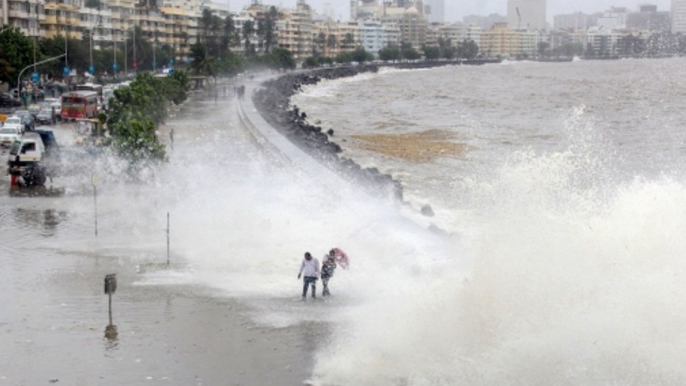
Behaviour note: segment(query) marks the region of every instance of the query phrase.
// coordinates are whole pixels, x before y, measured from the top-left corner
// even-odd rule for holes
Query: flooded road
[[[132,179],[122,161],[112,157],[86,158],[68,175],[54,178],[53,186],[66,189],[62,197],[18,197],[9,195],[9,177],[3,176],[0,183],[0,385],[32,385],[54,383],[69,385],[220,385],[298,385],[310,375],[315,348],[326,329],[317,321],[297,323],[275,328],[256,323],[251,316],[252,308],[224,291],[198,280],[198,271],[202,271],[185,252],[183,221],[195,221],[178,213],[189,202],[193,212],[204,206],[193,206],[194,180],[211,185],[210,175],[221,175],[229,169],[246,171],[266,167],[258,150],[235,124],[235,107],[228,97],[221,95],[218,101],[191,101],[159,134],[168,141],[169,130],[174,129],[175,150],[168,149],[170,161],[165,170],[146,172]],[[119,334],[113,339],[104,336],[108,320],[108,302],[103,290],[103,278],[110,273],[117,273],[118,289],[113,298],[113,321]],[[91,176],[94,171],[102,175],[98,191],[98,238],[94,233],[94,206]],[[166,212],[172,212],[172,268],[166,268]],[[60,145],[71,145],[73,136],[65,125],[55,129]],[[227,174],[220,178],[239,183],[242,177]],[[298,257],[294,256],[292,272],[296,270]]]

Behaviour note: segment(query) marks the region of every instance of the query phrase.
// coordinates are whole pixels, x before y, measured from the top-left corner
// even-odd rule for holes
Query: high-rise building
[[[487,16],[475,15],[471,15],[463,17],[463,23],[467,25],[472,25],[480,27],[483,30],[488,30],[492,28],[496,24],[500,23],[507,22],[507,17],[497,14],[491,14]]]
[[[686,32],[686,0],[672,0],[672,24],[671,28],[673,33]]]
[[[671,28],[671,12],[659,12],[657,5],[643,5],[639,7],[639,12],[629,13],[627,20],[627,29],[634,30],[665,31],[669,31]]]
[[[554,16],[554,29],[559,30],[567,29],[572,30],[585,29],[591,26],[591,16],[586,14],[579,12],[572,14],[562,14]]]
[[[511,29],[516,29],[539,30],[546,29],[547,25],[546,20],[547,4],[547,0],[508,0],[508,27]]]
[[[424,6],[424,13],[429,23],[445,23],[445,0],[427,0]]]
[[[19,28],[25,35],[36,37],[45,37],[45,31],[41,29],[39,23],[45,20],[45,0],[30,0],[26,1],[18,0],[0,0],[0,25],[8,25]]]

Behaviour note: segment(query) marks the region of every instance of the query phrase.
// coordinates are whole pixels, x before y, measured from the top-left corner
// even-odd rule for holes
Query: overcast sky
[[[551,23],[554,14],[575,12],[579,11],[588,13],[599,12],[607,9],[612,6],[626,6],[633,10],[640,4],[657,4],[660,11],[668,11],[672,0],[548,0],[548,18]],[[474,14],[486,15],[492,13],[506,14],[507,0],[445,0],[447,21],[456,21],[461,20],[463,16]],[[318,12],[322,12],[324,4],[331,4],[335,9],[337,19],[348,20],[350,0],[307,0]],[[287,7],[294,7],[297,0],[262,0],[264,4],[272,4]],[[250,0],[230,0],[231,10],[237,12],[250,2]],[[217,2],[226,2],[226,0],[213,0]]]

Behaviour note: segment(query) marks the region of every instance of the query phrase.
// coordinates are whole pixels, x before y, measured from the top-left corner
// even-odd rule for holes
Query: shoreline
[[[291,103],[291,98],[302,91],[303,86],[315,85],[324,80],[332,80],[356,76],[367,73],[377,73],[380,68],[388,67],[406,70],[438,68],[448,66],[471,65],[481,65],[493,63],[495,61],[480,60],[463,62],[459,61],[404,63],[397,63],[380,65],[368,64],[355,66],[314,69],[302,72],[286,74],[262,83],[262,89],[254,93],[252,100],[259,114],[277,131],[316,160],[329,167],[346,178],[356,183],[372,195],[390,197],[405,204],[402,181],[395,179],[390,175],[381,172],[376,168],[364,168],[352,159],[338,156],[342,151],[341,146],[335,142],[335,130],[331,129],[325,132],[320,126],[308,123],[307,114]],[[430,211],[422,210],[424,215]]]

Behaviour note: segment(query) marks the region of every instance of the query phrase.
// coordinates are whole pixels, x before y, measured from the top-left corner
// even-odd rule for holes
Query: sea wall
[[[303,86],[316,84],[325,79],[329,80],[355,76],[362,73],[378,72],[379,65],[360,65],[355,66],[327,68],[287,74],[263,83],[261,89],[254,93],[253,102],[258,111],[269,124],[284,135],[293,143],[314,158],[335,170],[344,177],[354,182],[372,194],[378,196],[390,196],[400,201],[403,201],[403,191],[401,182],[375,168],[363,168],[350,159],[338,156],[343,151],[335,141],[335,128],[325,132],[321,127],[307,123],[307,114],[295,106],[291,106],[291,97],[301,91]],[[403,69],[421,69],[463,64],[478,65],[489,63],[489,61],[472,61],[468,62],[428,62],[388,64],[383,66]]]

